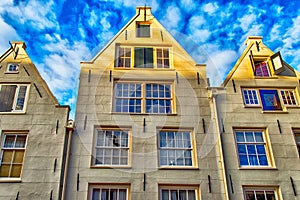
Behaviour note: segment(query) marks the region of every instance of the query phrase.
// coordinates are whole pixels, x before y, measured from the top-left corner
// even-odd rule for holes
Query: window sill
[[[245,105],[242,107],[247,108],[260,108],[261,110],[261,106],[259,105],[252,105],[254,106],[249,105]]]
[[[279,170],[277,168],[269,166],[252,166],[254,167],[249,166],[245,166],[241,167],[240,165],[239,169],[242,170]]]
[[[146,115],[159,116],[175,116],[178,114],[176,113],[169,114],[155,113],[124,113],[114,112],[110,112],[110,114],[115,115],[143,115],[148,116]]]
[[[18,183],[22,182],[21,178],[2,178],[4,177],[0,178],[0,183]]]
[[[113,165],[108,165],[104,166],[100,165],[98,166],[94,165],[89,167],[92,169],[130,169],[133,167],[129,166],[125,166]]]
[[[271,111],[273,110],[264,110],[262,111],[261,112],[261,113],[266,114],[275,114],[273,113],[278,114],[288,114],[288,111],[283,111],[277,110]]]
[[[18,71],[13,71],[9,72],[11,71],[7,72],[9,71],[5,72],[5,74],[18,74],[20,72]]]
[[[157,67],[153,68],[141,68],[129,67],[127,68],[123,67],[114,67],[114,70],[139,70],[143,69],[141,70],[156,71],[175,71],[175,69],[170,66],[170,68],[155,68]]]
[[[27,113],[24,111],[20,112],[0,112],[0,115],[5,114],[12,115],[16,115],[14,114],[18,115],[22,115]]]
[[[191,166],[161,166],[160,165],[159,170],[199,170],[199,168],[194,166],[189,167]]]
[[[276,76],[262,77],[258,76],[254,76],[255,79],[278,79],[278,77]]]

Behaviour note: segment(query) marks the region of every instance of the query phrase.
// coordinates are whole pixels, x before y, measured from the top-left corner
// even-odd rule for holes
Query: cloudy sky
[[[27,46],[27,52],[60,103],[66,105],[71,105],[72,111],[71,117],[74,118],[74,112],[76,104],[76,97],[80,67],[80,61],[89,61],[135,14],[135,6],[152,6],[152,13],[162,24],[192,56],[198,63],[206,63],[208,74],[214,87],[220,85],[225,77],[245,48],[244,42],[249,35],[263,36],[263,43],[275,52],[280,51],[284,60],[300,71],[300,0],[253,0],[249,1],[239,0],[228,1],[222,0],[173,0],[136,0],[39,0],[0,0],[0,55],[9,48],[9,41],[25,41]]]

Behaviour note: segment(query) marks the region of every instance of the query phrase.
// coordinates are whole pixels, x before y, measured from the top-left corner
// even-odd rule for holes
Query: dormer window
[[[18,72],[19,65],[16,63],[9,63],[7,67],[7,72],[11,72],[14,73]]]
[[[136,36],[139,37],[150,37],[150,24],[148,23],[142,22],[138,22],[136,26]]]
[[[254,61],[255,69],[255,76],[262,77],[269,77],[270,75],[269,68],[267,62],[268,61]]]

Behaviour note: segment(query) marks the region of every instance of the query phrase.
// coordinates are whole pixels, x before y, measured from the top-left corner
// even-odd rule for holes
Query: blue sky
[[[260,0],[244,1],[240,0],[228,1],[207,1],[179,0],[175,1],[169,0],[134,1],[130,0],[64,0],[49,0],[45,1],[29,0],[0,0],[0,55],[9,48],[9,41],[25,41],[27,46],[27,52],[54,94],[62,105],[70,105],[72,109],[71,118],[73,118],[76,105],[76,95],[79,81],[80,61],[89,61],[135,14],[135,6],[152,6],[152,13],[198,63],[206,63],[208,76],[211,80],[212,85],[216,86],[220,85],[245,48],[244,42],[248,36],[263,36],[263,43],[275,52],[280,51],[283,59],[293,67],[300,71],[300,0]]]

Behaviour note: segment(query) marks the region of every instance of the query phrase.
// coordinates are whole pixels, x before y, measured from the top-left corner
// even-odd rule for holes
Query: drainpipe
[[[216,99],[218,94],[213,94],[213,90],[211,90],[212,94],[212,99],[211,97],[213,104],[214,112],[214,116],[216,125],[216,129],[217,133],[220,153],[221,158],[222,170],[223,178],[224,182],[225,194],[225,199],[228,200],[229,200],[229,190],[227,182],[227,174],[226,165],[224,157],[224,151],[222,141],[222,136],[220,131],[219,118],[218,114],[217,103],[216,104],[217,99]]]
[[[63,185],[62,192],[62,196],[61,200],[65,200],[66,186],[68,174],[68,169],[70,153],[71,143],[72,133],[74,132],[75,126],[74,121],[72,120],[68,120],[66,127],[67,133],[68,131],[68,142],[66,152],[65,165],[63,171],[64,169]]]

